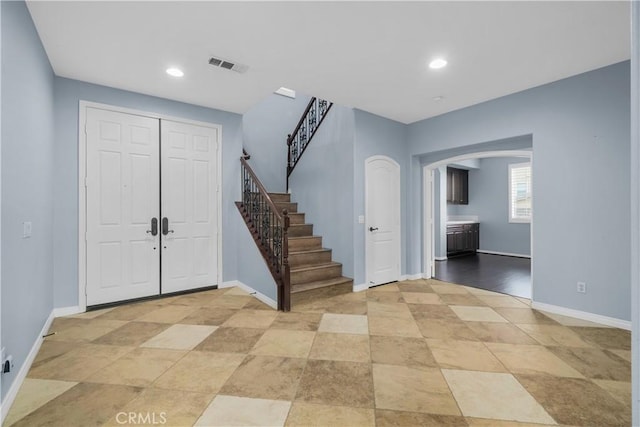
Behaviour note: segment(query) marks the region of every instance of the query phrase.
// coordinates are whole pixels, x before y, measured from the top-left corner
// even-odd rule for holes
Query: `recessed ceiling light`
[[[429,64],[429,68],[434,69],[439,69],[444,67],[447,65],[447,61],[445,59],[441,58],[439,58],[432,60]]]
[[[444,96],[435,96],[433,99],[433,101],[438,102],[443,100],[444,98]]]
[[[168,68],[166,71],[167,74],[174,77],[182,77],[184,76],[184,72],[181,70],[177,68]]]

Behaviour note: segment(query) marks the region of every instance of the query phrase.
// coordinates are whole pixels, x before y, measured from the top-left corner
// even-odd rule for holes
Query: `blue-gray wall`
[[[53,215],[55,223],[54,243],[56,248],[54,259],[55,307],[77,306],[78,302],[78,141],[78,117],[80,100],[95,102],[177,117],[222,125],[222,199],[223,275],[225,281],[237,279],[238,261],[236,255],[239,249],[236,234],[239,224],[239,214],[233,202],[240,198],[239,159],[242,153],[242,120],[240,115],[96,85],[68,79],[55,77],[55,105],[56,135],[54,187],[54,208]]]
[[[322,235],[324,247],[332,249],[333,260],[343,264],[343,275],[354,278],[354,245],[353,240],[355,223],[354,212],[354,115],[352,109],[334,105],[328,114],[294,170],[290,178],[290,187],[293,201],[298,202],[298,210],[305,213],[305,222],[314,224],[314,235]]]
[[[534,210],[532,267],[534,301],[556,305],[626,320],[630,320],[630,252],[619,249],[630,247],[629,231],[625,225],[630,223],[630,168],[629,164],[630,144],[630,72],[629,61],[620,63],[412,124],[408,128],[408,154],[416,157],[429,153],[522,135],[533,135],[533,204]],[[411,223],[420,226],[421,210],[421,173],[419,162],[411,160]],[[420,240],[411,242],[410,272],[420,271]],[[587,294],[576,294],[577,281],[587,282]]]
[[[508,190],[508,172],[509,164],[528,162],[526,158],[495,157],[479,159],[479,169],[469,169],[469,205],[449,205],[449,215],[470,216],[478,216],[480,224],[480,249],[482,250],[524,255],[530,255],[530,231],[531,227],[529,223],[509,223]]]
[[[2,202],[2,308],[2,346],[14,356],[15,368],[11,373],[2,375],[2,398],[4,398],[53,308],[53,184],[54,123],[53,119],[54,97],[54,75],[24,2],[0,2],[2,13],[2,92],[1,96],[2,128]],[[22,239],[23,221],[32,221],[33,237]]]
[[[354,197],[353,201],[354,209],[354,258],[355,268],[354,283],[357,285],[366,283],[365,246],[365,224],[357,224],[357,216],[365,214],[365,186],[364,175],[366,158],[377,155],[384,155],[390,157],[400,165],[401,175],[401,274],[407,274],[408,233],[419,233],[420,228],[413,228],[408,225],[407,188],[409,173],[408,167],[407,134],[407,125],[356,109],[354,113],[355,117],[355,149],[353,166],[354,170]]]
[[[294,99],[274,94],[270,95],[254,106],[242,116],[243,140],[244,147],[251,156],[250,165],[268,191],[275,192],[285,192],[286,183],[287,148],[286,141],[287,135],[293,132],[311,97],[299,94]]]

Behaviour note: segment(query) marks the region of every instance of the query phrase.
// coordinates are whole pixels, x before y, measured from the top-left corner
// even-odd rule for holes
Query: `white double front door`
[[[219,256],[218,251],[218,129],[137,115],[86,107],[86,293],[88,306],[206,287],[217,284]]]

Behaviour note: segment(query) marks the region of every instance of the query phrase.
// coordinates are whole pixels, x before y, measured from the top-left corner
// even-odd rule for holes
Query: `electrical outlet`
[[[26,221],[24,222],[23,223],[23,238],[30,238],[32,234],[32,224],[30,221]]]
[[[577,282],[577,292],[580,293],[586,293],[586,283],[584,282]]]

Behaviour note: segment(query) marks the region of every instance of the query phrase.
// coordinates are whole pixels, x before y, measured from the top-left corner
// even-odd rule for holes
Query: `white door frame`
[[[222,194],[222,126],[210,123],[197,121],[161,114],[132,109],[116,106],[80,100],[79,105],[78,136],[78,308],[80,312],[86,311],[87,304],[86,289],[86,241],[85,237],[86,231],[86,167],[87,141],[85,129],[86,123],[86,108],[92,108],[147,117],[162,120],[168,120],[216,129],[218,134],[217,167],[218,171],[217,182],[218,230],[217,267],[217,284],[222,284]]]
[[[390,157],[383,155],[375,155],[365,159],[364,177],[365,215],[365,270],[365,282],[367,287],[371,287],[370,282],[368,263],[367,258],[368,258],[367,253],[369,243],[370,235],[367,228],[369,225],[369,212],[367,212],[368,202],[368,189],[367,164],[376,160],[384,160],[388,161],[396,166],[398,171],[399,189],[397,196],[397,200],[395,204],[398,210],[398,244],[396,249],[399,263],[397,281],[401,280],[402,270],[402,254],[401,250],[402,232],[402,215],[401,202],[402,180],[402,173],[400,164]]]
[[[433,277],[434,273],[435,259],[435,236],[438,235],[435,230],[433,206],[434,206],[434,193],[433,189],[434,177],[434,170],[445,165],[465,160],[486,158],[493,157],[521,157],[528,158],[533,168],[533,152],[524,150],[501,150],[499,151],[492,151],[472,153],[452,157],[428,164],[423,166],[423,222],[424,238],[422,247],[424,271],[422,276],[427,279]],[[533,217],[531,223],[531,257],[533,260]],[[533,272],[532,274],[532,301],[533,299]],[[532,207],[534,202],[532,197]]]

